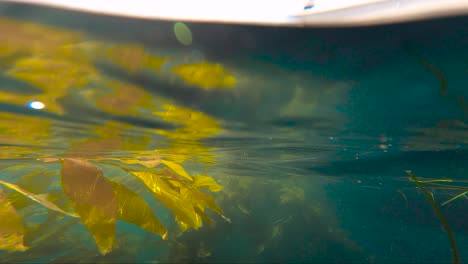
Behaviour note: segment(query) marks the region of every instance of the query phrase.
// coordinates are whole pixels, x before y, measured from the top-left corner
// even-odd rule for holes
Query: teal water
[[[0,250],[1,262],[50,263],[77,262],[127,263],[131,262],[186,263],[452,263],[453,257],[448,237],[430,204],[405,171],[410,170],[421,179],[452,179],[425,185],[438,205],[467,190],[468,186],[468,73],[468,19],[460,17],[364,28],[286,28],[186,23],[192,37],[191,45],[183,45],[176,39],[173,22],[138,20],[2,3],[0,7],[1,52],[0,103],[0,146],[2,150],[0,179],[33,190],[27,181],[38,185],[50,174],[55,177],[51,184],[37,195],[65,188],[60,163],[41,163],[38,159],[83,158],[103,169],[105,176],[126,185],[145,200],[168,230],[168,240],[123,221],[116,222],[116,245],[111,253],[102,256],[84,224],[75,218],[65,216],[51,223],[47,222],[50,210],[36,203],[20,208],[11,201],[25,224],[25,237],[26,251]],[[212,195],[228,220],[211,211],[207,213],[214,223],[181,233],[172,212],[129,174],[101,161],[111,157],[117,159],[163,159],[180,163],[190,175],[209,175],[225,188]],[[468,259],[467,193],[440,208],[455,236],[461,264]],[[138,49],[130,56],[120,49],[124,66],[107,58],[109,54],[92,43],[106,46],[129,44],[145,48],[145,54],[170,58],[159,69],[139,69]],[[172,67],[201,62],[222,65],[236,80],[234,86],[214,68],[198,66],[189,70],[189,80],[184,80]],[[31,101],[45,102],[44,109],[31,109]],[[42,26],[37,31],[21,24],[26,21]],[[161,110],[164,104],[179,107],[177,111]],[[33,179],[21,182],[20,177],[35,172]],[[1,185],[5,197],[16,191]],[[0,234],[6,234],[5,224],[0,218]],[[120,81],[116,89],[107,80]],[[59,48],[74,47],[69,54]],[[86,80],[89,69],[94,73]],[[215,83],[207,88],[209,79]],[[61,64],[54,66],[57,57]]]

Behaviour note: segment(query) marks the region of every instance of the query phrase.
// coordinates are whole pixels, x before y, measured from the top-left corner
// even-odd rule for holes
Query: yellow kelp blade
[[[179,193],[174,190],[171,186],[162,179],[156,175],[152,173],[148,172],[138,172],[132,171],[131,173],[135,176],[146,185],[146,186],[152,193],[155,198],[171,210],[173,211],[176,218],[179,222],[182,229],[190,227],[196,229],[202,226],[202,222],[200,217],[196,214],[190,201],[183,200]]]
[[[196,188],[205,188],[211,191],[212,192],[217,192],[223,189],[223,186],[218,184],[214,179],[209,176],[202,175],[198,175],[193,177],[194,181],[193,186]]]
[[[37,95],[37,100],[43,102],[46,110],[59,114],[64,114],[64,109],[58,100],[69,94],[69,90],[73,87],[83,87],[90,83],[94,77],[98,75],[98,73],[91,63],[80,61],[73,57],[69,58],[60,54],[58,50],[53,50],[50,55],[24,57],[15,61],[11,68],[7,71],[7,75],[16,79],[29,83],[42,90],[44,93]]]
[[[16,212],[15,208],[11,204],[5,197],[0,190],[0,250],[17,251],[24,251],[28,249],[24,245],[24,235],[25,229],[21,218]]]
[[[153,168],[159,165],[162,162],[159,160],[133,160],[129,159],[127,160],[120,160],[123,162],[129,164],[140,164],[148,168]]]
[[[210,208],[223,218],[225,220],[230,223],[231,221],[230,219],[224,216],[222,210],[217,205],[215,201],[213,196],[194,188],[185,188],[181,187],[181,194],[186,200],[191,202],[194,209],[197,214],[201,217],[206,220],[208,218],[205,214],[206,207]]]
[[[96,107],[109,113],[120,115],[131,115],[140,113],[141,108],[152,109],[156,106],[152,102],[154,97],[141,87],[118,80],[113,79],[101,78],[97,85],[103,86],[102,91],[92,91],[87,98],[89,101],[93,101]]]
[[[86,161],[77,159],[65,158],[62,162],[61,176],[63,190],[73,203],[75,210],[81,218],[82,222],[92,234],[101,253],[106,254],[112,250],[115,240],[115,235],[117,212],[117,201],[111,183],[106,180],[100,168]]]
[[[115,195],[117,199],[117,218],[126,222],[134,224],[152,233],[159,235],[165,240],[167,235],[167,230],[159,220],[153,213],[151,209],[148,205],[142,198],[122,184],[112,181],[111,182],[112,186]]]
[[[109,160],[113,160],[118,161],[131,165],[135,164],[139,164],[144,166],[148,168],[153,168],[161,164],[161,160],[159,156],[156,156],[154,157],[142,159],[130,159],[110,158],[103,158],[93,159],[96,161],[100,161],[105,160],[103,161]]]
[[[143,61],[145,54],[144,47],[140,45],[128,45],[124,46],[117,46],[109,48],[107,52],[107,58],[111,60],[116,64],[123,68],[130,73],[134,73],[138,71],[142,68]]]
[[[38,203],[51,210],[55,211],[74,217],[78,217],[77,215],[73,213],[67,212],[61,209],[56,205],[40,195],[36,195],[25,190],[18,186],[14,184],[10,183],[0,180],[0,184],[5,186],[11,189],[16,191],[21,194]]]
[[[165,160],[161,160],[162,165],[163,164],[172,170],[179,175],[188,180],[192,182],[193,181],[192,177],[188,175],[188,174],[182,166],[174,162]]]
[[[196,86],[208,90],[218,88],[232,88],[236,85],[237,81],[235,77],[220,64],[213,64],[205,62],[200,63],[179,65],[174,67],[173,71],[179,76],[188,84]]]
[[[153,56],[145,52],[144,47],[140,45],[117,45],[110,48],[107,52],[107,58],[115,63],[124,69],[129,73],[135,73],[141,70],[146,69],[158,71],[161,67],[167,60],[167,58]]]
[[[35,194],[45,193],[51,184],[54,176],[54,172],[49,171],[45,170],[36,171],[28,174],[20,178],[20,179],[16,184],[23,189]],[[12,202],[13,206],[18,210],[32,204],[32,201],[20,193],[16,192],[8,194],[8,200]]]
[[[76,60],[70,61],[73,58],[61,57],[59,53],[58,56],[34,56],[22,58],[16,61],[14,66],[8,73],[12,76],[32,84],[46,91],[50,91],[55,88],[58,90],[66,89],[72,87],[79,87],[84,86],[90,82],[93,76],[97,74],[96,70],[92,64],[79,64]],[[55,74],[50,74],[51,71]]]
[[[58,189],[50,190],[47,194],[47,200],[53,203],[63,210],[69,212],[73,212],[73,205],[71,201],[62,190]],[[77,213],[72,213],[75,215],[78,217],[79,216],[75,214]]]
[[[161,134],[169,138],[177,141],[184,140],[188,140],[193,141],[219,134],[222,130],[218,120],[201,112],[195,111],[192,109],[170,104],[163,104],[161,107],[162,111],[153,112],[153,114],[159,116],[165,121],[172,122],[184,126],[173,131],[161,130],[157,130],[157,133]]]
[[[223,214],[222,210],[217,206],[214,200],[214,197],[203,192],[198,190],[191,190],[191,192],[189,192],[189,198],[194,204],[194,206],[202,207],[203,208],[208,207],[217,213],[222,216]]]
[[[212,220],[205,214],[205,208],[197,206],[195,206],[194,209],[197,214],[203,219],[203,221],[209,224],[212,224]]]
[[[58,158],[39,158],[36,160],[41,161],[45,163],[58,162],[61,160]]]
[[[29,174],[22,177],[20,179],[17,183],[25,189],[26,189],[33,193],[42,193],[46,191],[49,187],[53,181],[55,172],[51,171],[37,171],[39,172]]]
[[[205,222],[210,223],[211,221],[205,213],[206,206],[208,207],[220,215],[224,219],[229,222],[231,220],[224,216],[222,211],[216,204],[213,196],[199,190],[195,184],[189,185],[186,183],[176,180],[167,179],[163,182],[166,182],[170,188],[178,194],[178,198],[189,207]],[[176,217],[176,219],[181,225],[182,229],[184,229],[184,224],[180,223],[180,219]],[[210,183],[210,181],[206,179],[211,177],[206,176],[205,180]]]

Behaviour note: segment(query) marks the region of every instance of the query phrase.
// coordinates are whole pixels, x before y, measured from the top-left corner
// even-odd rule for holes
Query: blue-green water
[[[453,258],[448,236],[430,204],[405,171],[411,170],[421,179],[451,178],[452,182],[438,182],[438,186],[426,184],[438,205],[468,189],[468,18],[461,17],[386,26],[358,28],[287,28],[185,23],[191,31],[192,43],[187,46],[178,42],[171,22],[136,20],[1,3],[0,8],[1,51],[0,114],[1,180],[21,185],[20,177],[39,170],[38,178],[50,173],[59,180],[61,164],[37,161],[37,159],[83,158],[103,169],[105,176],[125,184],[145,200],[168,230],[168,241],[123,221],[117,221],[116,245],[111,253],[102,256],[82,222],[68,216],[42,226],[50,210],[35,204],[15,210],[22,216],[27,230],[39,230],[43,237],[26,234],[24,244],[30,248],[23,252],[1,250],[1,262],[80,262],[237,263],[254,262],[283,263],[451,263]],[[209,175],[225,188],[212,195],[229,221],[212,212],[207,213],[214,223],[181,233],[171,212],[126,172],[103,162],[108,157],[119,159],[163,159],[180,163],[190,175]],[[440,207],[453,232],[462,264],[468,259],[468,200],[466,195]],[[108,59],[107,46],[130,45],[144,47],[145,54],[169,58],[160,68],[139,69],[138,48],[129,56],[121,49],[123,64]],[[219,67],[191,68],[188,81],[172,67],[201,63],[221,65],[235,77],[235,86],[223,76],[217,77]],[[63,178],[37,194],[64,187]],[[32,109],[30,102],[37,100],[45,103],[45,109]],[[26,20],[42,26],[37,30],[23,24]],[[2,186],[7,196],[15,191]],[[119,81],[120,85],[112,86],[107,80]],[[62,50],[72,46],[71,54]]]

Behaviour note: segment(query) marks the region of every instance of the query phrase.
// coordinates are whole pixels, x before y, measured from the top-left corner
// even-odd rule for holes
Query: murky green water
[[[369,263],[448,263],[455,258],[445,227],[440,223],[448,223],[462,261],[468,259],[467,198],[468,88],[468,23],[465,17],[398,25],[363,28],[284,28],[143,21],[2,3],[0,7],[0,148],[0,248],[1,262],[55,263],[74,262],[168,262]],[[445,222],[434,213],[433,204],[442,212]],[[411,180],[407,171],[412,171],[417,178]],[[416,184],[424,186],[425,194]]]

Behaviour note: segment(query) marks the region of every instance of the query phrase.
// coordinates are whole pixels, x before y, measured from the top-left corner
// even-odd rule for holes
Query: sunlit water
[[[431,205],[406,172],[410,170],[421,180],[450,180],[428,182],[424,184],[441,209],[454,234],[461,260],[468,260],[467,194],[441,206],[446,201],[466,192],[468,187],[468,101],[468,23],[466,17],[372,28],[322,29],[298,29],[142,21],[6,4],[1,4],[0,33],[0,112],[1,181],[8,183],[2,185],[0,231],[1,262],[179,262],[410,263],[446,263],[454,260],[449,239]],[[110,181],[126,186],[145,201],[167,230],[166,241],[156,232],[147,232],[148,215],[134,199],[129,202],[136,210],[131,214],[140,224],[130,224],[117,216],[130,212],[125,199],[118,203],[105,194]],[[206,209],[207,220],[190,206],[201,198],[179,198],[197,186],[186,179],[183,172],[195,178],[205,175],[214,180],[201,191],[211,197],[223,212]],[[187,205],[197,220],[184,232],[176,213]],[[103,219],[115,222],[115,242],[109,242],[114,236],[103,232],[108,226]],[[152,173],[162,180],[145,185]],[[107,215],[106,206],[115,207],[112,216]],[[66,212],[52,210],[55,203]],[[104,174],[93,179],[101,168]],[[22,193],[7,184],[21,187]],[[122,194],[114,187],[115,197]]]

